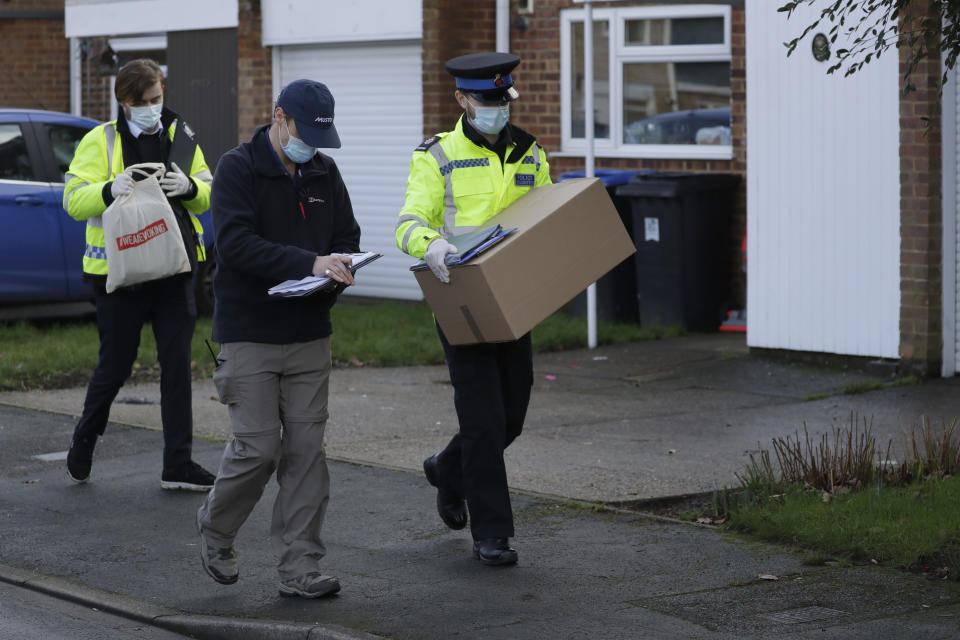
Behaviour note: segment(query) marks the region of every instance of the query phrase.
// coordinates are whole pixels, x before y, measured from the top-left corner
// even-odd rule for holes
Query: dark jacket
[[[354,217],[348,193],[333,159],[320,153],[307,163],[299,166],[296,182],[285,172],[270,147],[267,125],[257,130],[250,142],[242,144],[222,156],[216,169],[211,197],[211,209],[216,240],[217,268],[214,280],[215,306],[212,338],[218,342],[246,341],[275,344],[302,342],[326,337],[332,332],[329,311],[336,300],[336,294],[321,293],[300,297],[276,298],[267,296],[267,289],[283,281],[309,276],[316,256],[359,251],[360,229]]]

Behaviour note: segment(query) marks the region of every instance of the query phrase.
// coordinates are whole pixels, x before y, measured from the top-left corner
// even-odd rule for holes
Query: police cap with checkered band
[[[510,101],[517,99],[519,94],[513,85],[511,72],[521,61],[520,57],[513,54],[497,52],[465,54],[448,60],[445,65],[446,70],[455,77],[457,90],[477,95],[482,100],[487,102]]]

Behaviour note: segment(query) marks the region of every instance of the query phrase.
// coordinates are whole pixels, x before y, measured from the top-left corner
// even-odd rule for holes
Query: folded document
[[[336,287],[340,283],[327,276],[309,276],[299,280],[286,280],[267,290],[268,295],[280,297],[291,297],[308,295],[320,291],[328,291]],[[360,268],[381,257],[382,254],[371,252],[359,253],[341,254],[352,258],[352,262],[350,267],[351,273],[355,273]]]
[[[457,252],[446,255],[445,262],[447,266],[455,266],[466,262],[501,241],[510,234],[517,230],[517,228],[504,229],[500,224],[446,238],[447,242],[457,248]],[[429,268],[425,261],[421,261],[410,267],[410,271],[421,271]]]

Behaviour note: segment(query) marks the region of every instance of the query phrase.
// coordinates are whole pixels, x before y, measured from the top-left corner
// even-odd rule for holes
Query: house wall
[[[510,51],[523,58],[514,75],[521,97],[511,108],[511,120],[534,134],[549,153],[561,151],[560,14],[562,9],[582,8],[584,4],[566,0],[535,0],[533,13],[524,15],[526,27],[519,28],[517,0],[510,0]],[[423,0],[424,31],[424,137],[451,129],[461,112],[453,97],[454,86],[452,79],[443,68],[444,61],[454,56],[479,51],[490,51],[495,49],[496,3],[460,3],[453,0]],[[743,1],[719,2],[732,5],[731,119],[733,160],[640,159],[595,157],[595,166],[599,169],[648,169],[667,171],[731,173],[744,176],[746,169],[745,130],[745,34]],[[743,308],[745,299],[745,282],[741,274],[741,245],[746,219],[745,184],[742,180],[734,202],[734,225],[725,254],[727,258],[726,271],[738,274],[733,283],[733,308]],[[550,155],[551,171],[554,181],[567,171],[584,170],[584,158]],[[670,2],[618,2],[617,6],[664,5]]]
[[[518,87],[522,94],[515,111],[518,124],[534,133],[548,151],[558,151],[561,145],[560,80],[560,10],[570,8],[582,8],[582,3],[575,3],[570,0],[536,0],[534,13],[526,16],[529,26],[525,31],[511,27],[511,50],[524,59],[517,72]],[[731,133],[733,152],[733,160],[650,159],[595,157],[595,167],[599,169],[676,171],[696,173],[726,173],[744,176],[746,172],[745,113],[745,40],[744,11],[742,2],[720,3],[732,5],[731,28],[732,59],[731,64]],[[741,245],[746,226],[746,183],[741,179],[733,205],[733,228],[729,234],[724,271],[735,275],[732,284],[732,308],[742,309],[745,305],[746,285],[741,268],[742,256]],[[564,172],[584,169],[584,157],[550,157],[551,172],[555,180]],[[617,2],[617,6],[663,5],[669,2]],[[511,3],[511,17],[516,18],[516,1]]]
[[[272,114],[272,48],[262,46],[261,17],[260,0],[239,0],[239,20],[237,34],[238,93],[237,98],[238,120],[237,143],[249,140],[253,132],[257,127],[270,122]]]
[[[458,55],[495,50],[496,3],[492,0],[484,3],[472,3],[455,0],[423,0],[423,81],[424,139],[438,132],[451,130],[461,111],[453,96],[455,88],[452,77],[443,69],[445,61]]]
[[[517,0],[511,0],[510,51],[523,58],[514,75],[522,98],[511,106],[511,119],[532,132],[549,151],[559,151],[561,146],[560,115],[560,10],[582,8],[582,4],[567,0],[536,0],[534,13],[525,15],[528,26],[523,29],[517,27]],[[450,0],[424,0],[424,136],[449,129],[461,112],[453,98],[454,83],[443,67],[444,62],[453,56],[480,51],[492,51],[495,47],[495,3],[491,1],[482,6]],[[746,169],[744,140],[745,128],[744,66],[745,54],[744,13],[742,2],[719,2],[732,5],[732,119],[734,159],[729,161],[705,160],[670,160],[615,158],[597,158],[598,167],[618,169],[655,169],[668,171],[719,172],[743,174]],[[583,158],[558,157],[550,160],[556,178],[565,171],[585,168]],[[622,2],[616,6],[665,5],[669,2]]]
[[[68,112],[70,105],[69,86],[65,69],[69,69],[69,41],[64,38],[64,0],[6,0],[0,3],[0,57],[0,106],[42,109]]]
[[[901,219],[900,278],[901,296],[900,319],[900,355],[904,369],[924,375],[940,375],[943,344],[943,274],[942,257],[943,229],[941,115],[939,88],[942,71],[940,56],[935,54],[920,62],[910,79],[917,89],[900,99],[900,197]],[[920,4],[914,11],[932,11],[933,23],[939,23],[938,3]],[[900,77],[906,72],[909,51],[905,46],[900,52]],[[953,91],[944,91],[945,99],[949,99]]]

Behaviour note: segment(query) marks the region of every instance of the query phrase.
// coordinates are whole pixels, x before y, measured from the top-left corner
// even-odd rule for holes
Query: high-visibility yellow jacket
[[[86,220],[86,244],[83,260],[83,270],[86,274],[106,276],[108,272],[105,247],[104,233],[100,216],[108,206],[103,197],[104,186],[125,170],[121,137],[117,130],[117,121],[111,121],[94,128],[81,139],[67,173],[63,199],[63,207],[71,217],[77,220]],[[203,228],[196,216],[209,208],[212,175],[197,144],[188,174],[196,185],[198,191],[192,200],[181,199],[181,203],[189,213],[197,239],[197,252],[198,262],[206,260],[203,237]],[[176,129],[177,121],[173,120],[166,129],[172,141]]]
[[[496,152],[469,139],[465,134],[461,117],[453,131],[441,133],[423,142],[413,153],[404,204],[396,227],[396,244],[403,252],[422,259],[430,242],[437,237],[450,237],[478,227],[535,187],[551,183],[546,153],[531,135],[508,123],[512,141],[507,147],[503,164]]]

